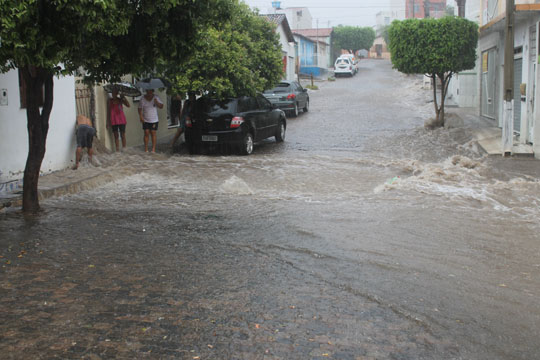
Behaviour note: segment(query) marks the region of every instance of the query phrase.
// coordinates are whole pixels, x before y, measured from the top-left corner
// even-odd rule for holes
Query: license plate
[[[217,142],[218,140],[218,136],[216,135],[202,135],[202,141],[211,142]]]

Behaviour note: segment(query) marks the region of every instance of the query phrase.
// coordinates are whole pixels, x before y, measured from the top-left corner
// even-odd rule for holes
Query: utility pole
[[[514,20],[515,0],[506,0],[506,14],[505,37],[504,70],[504,92],[502,138],[502,148],[503,156],[510,154],[512,152],[513,140],[514,102],[513,104],[514,96],[513,92],[514,82]]]

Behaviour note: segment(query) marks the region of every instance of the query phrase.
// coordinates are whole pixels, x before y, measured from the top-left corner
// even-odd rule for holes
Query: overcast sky
[[[390,0],[281,0],[281,8],[294,7],[308,7],[314,23],[313,26],[316,27],[316,19],[319,19],[319,27],[332,27],[341,24],[345,25],[364,26],[372,26],[376,24],[376,14],[380,11],[387,11],[392,9],[390,6]],[[260,9],[260,13],[267,13],[271,6],[272,0],[244,0],[244,2],[252,7],[256,7]],[[405,4],[405,0],[401,2],[403,4],[401,10],[404,10]],[[450,5],[455,1],[448,1]]]

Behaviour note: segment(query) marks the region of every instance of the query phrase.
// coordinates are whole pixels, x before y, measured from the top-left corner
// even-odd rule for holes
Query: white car
[[[353,66],[355,73],[355,75],[358,71],[358,59],[353,56],[355,55],[349,54],[344,54],[340,55],[340,58],[346,58],[350,59],[353,65]]]
[[[348,75],[352,77],[356,72],[355,66],[353,63],[352,59],[351,59],[347,57],[339,57],[336,61],[334,67],[334,73],[336,77],[339,75]]]

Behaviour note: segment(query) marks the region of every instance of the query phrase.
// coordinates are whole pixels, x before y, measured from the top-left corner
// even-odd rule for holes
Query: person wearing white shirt
[[[157,138],[157,133],[159,121],[157,109],[162,109],[164,105],[160,98],[154,94],[154,89],[147,89],[145,95],[140,99],[138,109],[140,120],[143,125],[144,135],[144,142],[145,152],[148,152],[148,146],[150,135],[152,142],[152,152],[155,153]]]

